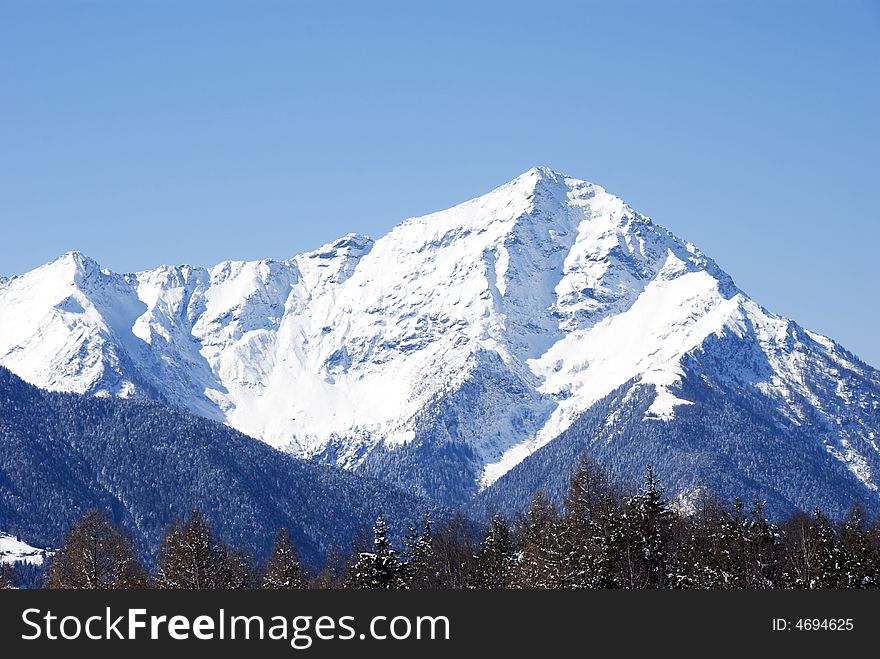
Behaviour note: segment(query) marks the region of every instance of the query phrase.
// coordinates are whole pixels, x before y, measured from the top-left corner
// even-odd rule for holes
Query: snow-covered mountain
[[[149,397],[215,419],[292,453],[381,476],[448,503],[458,503],[491,484],[539,448],[554,440],[595,404],[628,382],[652,393],[641,420],[658,424],[675,424],[680,411],[693,403],[687,383],[703,380],[770,410],[780,435],[801,437],[810,450],[820,447],[870,499],[880,487],[880,373],[832,341],[758,306],[708,257],[596,185],[538,167],[483,196],[441,212],[406,220],[378,241],[352,234],[317,250],[285,261],[223,262],[214,267],[168,266],[133,274],[113,274],[82,254],[70,253],[27,274],[0,281],[0,364],[40,387],[101,395]],[[749,478],[773,480],[759,469]]]

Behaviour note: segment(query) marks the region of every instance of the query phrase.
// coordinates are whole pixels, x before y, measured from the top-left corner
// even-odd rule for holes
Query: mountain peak
[[[329,259],[339,257],[351,257],[358,258],[369,252],[374,242],[371,238],[365,235],[356,233],[349,233],[344,236],[313,251],[306,254],[307,258]]]
[[[101,266],[92,258],[78,251],[68,251],[50,262],[34,271],[35,272],[49,272],[56,273],[54,276],[60,275],[67,278],[79,281],[101,271]]]
[[[610,202],[624,203],[613,195],[608,194],[604,188],[591,182],[569,176],[547,166],[537,166],[531,168],[508,183],[500,187],[491,193],[515,191],[531,201],[535,196],[546,201],[554,200],[559,204],[581,205],[588,200],[599,195],[606,195]]]
[[[0,317],[16,319],[0,325],[0,362],[35,383],[57,389],[155,397],[228,424],[293,453],[396,479],[453,500],[496,480],[529,455],[554,440],[618,388],[635,381],[650,389],[635,422],[674,424],[704,402],[703,374],[730,400],[750,400],[753,409],[769,410],[771,428],[791,428],[790,441],[835,456],[864,487],[880,487],[880,452],[876,447],[877,412],[880,408],[880,374],[853,361],[829,341],[807,333],[749,302],[713,260],[600,187],[545,166],[532,168],[487,193],[442,211],[406,220],[377,241],[352,233],[284,261],[225,262],[194,277],[104,275],[92,259],[75,252],[0,287]]]
[[[546,166],[537,166],[529,169],[512,180],[507,185],[517,188],[526,189],[530,192],[537,187],[544,185],[565,185],[566,181],[569,177]]]
[[[53,261],[52,263],[66,264],[71,264],[81,269],[89,269],[99,266],[95,260],[79,251],[72,250],[64,253]]]
[[[533,166],[517,178],[529,176],[544,180],[564,180],[570,177],[548,166]]]

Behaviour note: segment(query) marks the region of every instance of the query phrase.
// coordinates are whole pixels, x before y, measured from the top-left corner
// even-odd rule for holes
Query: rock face
[[[766,460],[747,470],[749,482],[773,484],[772,464],[790,451],[819,452],[828,458],[841,501],[856,492],[876,500],[880,483],[880,373],[832,341],[755,304],[709,257],[597,186],[539,167],[483,196],[442,212],[406,220],[378,241],[352,234],[313,252],[282,261],[224,262],[210,269],[180,266],[124,275],[110,272],[75,252],[24,275],[0,282],[0,364],[40,387],[99,395],[144,396],[220,421],[293,454],[376,475],[447,504],[462,504],[569,429],[576,421],[623,385],[640,388],[640,423],[666,431],[679,425],[685,412],[710,400],[739,401],[746,415],[760,413],[779,442],[767,440]],[[727,444],[707,442],[700,450],[724,459]],[[699,488],[702,481],[698,465],[685,487]],[[615,425],[614,408],[602,422]],[[553,467],[566,474],[569,463]]]

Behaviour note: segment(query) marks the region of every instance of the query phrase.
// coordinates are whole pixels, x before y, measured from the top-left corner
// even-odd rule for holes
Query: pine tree
[[[477,587],[485,589],[502,589],[508,587],[509,573],[513,558],[513,554],[509,526],[502,515],[497,514],[493,517],[479,552],[475,555],[476,567]]]
[[[730,514],[720,500],[711,493],[701,497],[696,510],[684,526],[684,534],[687,546],[680,560],[681,573],[675,583],[669,585],[679,588],[714,589],[735,587],[735,568],[730,550],[729,527]]]
[[[476,581],[474,570],[474,556],[476,549],[474,542],[474,531],[471,523],[461,511],[446,521],[432,534],[432,552],[428,567],[429,588],[463,589],[473,587]]]
[[[252,588],[259,583],[254,567],[254,562],[250,553],[243,547],[237,547],[227,553],[225,581],[220,587],[226,589],[235,590]]]
[[[585,521],[599,521],[616,508],[616,495],[604,471],[585,454],[581,454],[577,467],[571,473],[564,506],[566,513],[577,519]]]
[[[664,498],[664,492],[653,471],[653,467],[649,465],[646,471],[645,482],[639,493],[629,499],[614,531],[612,543],[619,554],[618,580],[626,588],[662,588],[670,586],[671,560],[670,550],[675,517]]]
[[[363,554],[368,554],[373,547],[375,534],[373,528],[364,527],[360,527],[352,540],[348,554],[344,554],[344,560],[341,566],[340,576],[335,587],[345,589],[360,588],[363,586],[359,583],[358,574],[359,563]]]
[[[9,589],[14,589],[14,583],[12,569],[9,565],[4,564],[0,564],[0,590]]]
[[[138,560],[129,537],[113,524],[106,514],[95,509],[90,509],[72,526],[64,539],[62,545],[52,558],[44,586],[50,589],[133,589],[146,588],[148,581],[147,572]]]
[[[311,588],[320,590],[335,589],[341,589],[346,587],[345,578],[348,571],[348,556],[336,545],[332,545],[325,560],[324,565],[320,571],[314,578],[311,583]]]
[[[872,522],[867,524],[863,534],[868,547],[868,554],[866,571],[869,576],[869,580],[865,587],[876,588],[880,588],[880,512]]]
[[[285,528],[278,530],[273,548],[263,573],[262,582],[262,587],[266,589],[300,589],[305,587],[302,568],[296,547]]]
[[[603,470],[585,455],[582,455],[576,468],[571,475],[565,501],[565,514],[561,536],[564,563],[564,581],[567,587],[582,588],[609,588],[614,586],[611,534],[614,518],[618,512],[618,499]]]
[[[430,517],[430,513],[426,511],[423,518],[422,530],[420,534],[414,527],[410,528],[404,541],[405,551],[404,561],[401,566],[402,576],[407,588],[416,589],[429,587],[430,575],[429,571],[433,553],[432,523]]]
[[[174,520],[167,530],[157,557],[156,586],[165,589],[225,589],[246,587],[249,582],[247,561],[241,553],[234,553],[231,557],[229,551],[221,541],[215,537],[200,511],[194,508],[188,521]]]
[[[837,539],[835,531],[830,521],[817,506],[811,528],[815,546],[815,557],[811,580],[809,584],[809,588],[838,588],[842,586],[842,582],[844,563],[842,549]]]
[[[798,512],[784,523],[782,528],[786,543],[785,552],[785,573],[787,585],[796,588],[819,589],[838,587],[842,576],[843,556],[832,525],[822,511],[817,507],[812,518]]]
[[[360,588],[373,589],[381,589],[402,588],[404,584],[397,552],[393,549],[387,536],[387,527],[384,519],[381,514],[377,518],[374,528],[373,552],[362,552],[354,568],[356,586]]]
[[[720,548],[725,560],[724,565],[727,576],[726,587],[735,588],[744,588],[746,583],[746,576],[750,568],[749,563],[751,558],[748,546],[748,521],[744,505],[741,499],[737,498],[732,511],[726,513],[723,517],[721,525]]]
[[[777,587],[781,580],[779,569],[779,531],[767,518],[764,512],[764,502],[757,498],[753,502],[746,534],[749,550],[749,558],[745,572],[744,587],[751,589],[761,589]]]
[[[843,582],[840,586],[848,588],[875,588],[880,587],[880,546],[874,544],[871,539],[870,532],[866,519],[866,512],[860,503],[854,502],[843,521],[840,533],[840,539],[844,556]]]
[[[557,509],[543,492],[539,490],[533,499],[529,509],[525,515],[520,517],[516,532],[518,555],[510,574],[510,584],[512,588],[535,589],[563,588],[563,571],[564,567],[560,517]]]

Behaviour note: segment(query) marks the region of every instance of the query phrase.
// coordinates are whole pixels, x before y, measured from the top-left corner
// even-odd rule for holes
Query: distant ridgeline
[[[265,555],[278,528],[287,528],[307,563],[316,564],[336,545],[347,547],[358,532],[371,527],[380,511],[403,526],[392,529],[398,534],[422,518],[428,504],[376,480],[294,458],[219,423],[150,402],[47,392],[28,384],[0,366],[0,530],[21,537],[35,547],[58,547],[67,528],[89,507],[104,510],[132,536],[140,554],[153,556],[170,521],[198,507],[221,538],[233,546],[241,544],[260,558]]]

